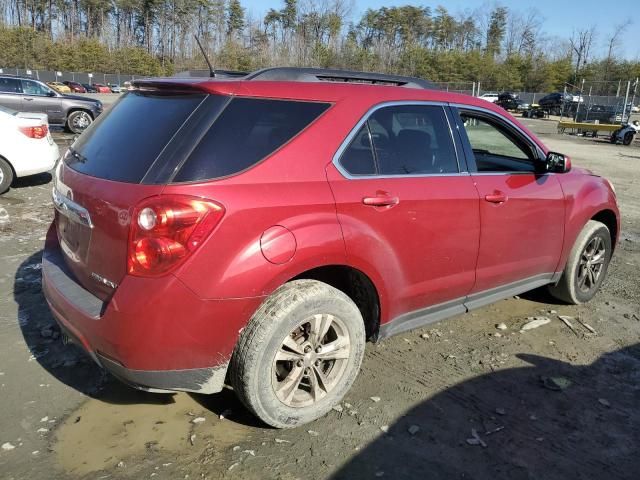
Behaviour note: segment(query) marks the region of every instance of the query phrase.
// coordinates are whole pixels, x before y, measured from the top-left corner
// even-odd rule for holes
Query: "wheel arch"
[[[564,242],[556,272],[564,271],[568,258],[578,236],[585,226],[591,220],[600,221],[608,227],[612,237],[612,246],[614,250],[619,237],[620,227],[620,216],[615,194],[608,184],[607,179],[594,175],[590,172],[578,168],[575,170],[559,177],[561,182],[566,201]]]
[[[608,228],[611,235],[611,239],[612,249],[614,250],[617,243],[619,233],[618,230],[618,219],[616,215],[612,210],[608,209],[603,209],[598,212],[592,216],[590,220],[598,221],[604,224]]]
[[[367,339],[376,340],[380,325],[380,296],[375,284],[370,277],[363,272],[351,266],[335,264],[316,267],[305,271],[297,275],[286,282],[303,279],[315,280],[323,282],[343,292],[356,304],[364,319]]]

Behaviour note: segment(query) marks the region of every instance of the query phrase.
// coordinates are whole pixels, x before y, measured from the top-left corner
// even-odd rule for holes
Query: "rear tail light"
[[[128,261],[128,273],[137,276],[154,276],[163,274],[178,266],[204,242],[221,220],[225,212],[224,207],[216,202],[207,199],[178,195],[165,195],[146,199],[135,208],[130,227]]]
[[[42,125],[38,126],[20,126],[19,128],[20,132],[30,138],[37,139],[41,139],[46,137],[48,133],[48,125]]]

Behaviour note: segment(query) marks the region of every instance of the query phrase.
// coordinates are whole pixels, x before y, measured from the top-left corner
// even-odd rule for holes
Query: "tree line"
[[[144,75],[170,75],[179,70],[203,67],[204,62],[193,37],[198,36],[216,67],[247,71],[274,65],[330,67],[388,72],[422,77],[438,82],[465,82],[480,81],[484,89],[546,91],[561,89],[567,83],[576,84],[583,78],[610,91],[596,93],[609,94],[614,80],[640,77],[640,62],[621,59],[618,52],[630,23],[619,25],[609,34],[599,37],[595,27],[577,29],[567,38],[551,37],[544,32],[544,16],[535,10],[522,11],[500,5],[454,14],[442,6],[404,6],[369,9],[359,18],[353,18],[353,0],[287,0],[260,17],[247,10],[239,0],[0,0],[0,66],[71,71],[110,72]],[[604,54],[597,57],[598,45],[604,45]]]

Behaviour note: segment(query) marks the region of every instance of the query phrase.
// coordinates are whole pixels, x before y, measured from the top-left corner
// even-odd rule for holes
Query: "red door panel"
[[[472,174],[480,199],[481,230],[476,283],[473,289],[473,293],[482,291],[536,275],[554,272],[562,249],[564,230],[564,201],[562,189],[555,174],[509,173],[505,174]]]
[[[349,264],[357,266],[366,272],[374,272],[382,278],[386,289],[387,305],[382,305],[382,323],[405,313],[466,296],[474,285],[479,233],[478,195],[469,174],[413,177],[346,179],[332,164],[327,167],[328,178],[335,197],[339,222],[343,230]]]

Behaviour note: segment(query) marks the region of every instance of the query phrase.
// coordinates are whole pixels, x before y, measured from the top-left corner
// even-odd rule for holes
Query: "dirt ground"
[[[0,200],[0,475],[1,479],[207,479],[230,478],[257,479],[425,479],[636,479],[640,477],[640,193],[640,147],[613,146],[601,140],[559,136],[552,121],[525,120],[552,149],[569,154],[575,165],[587,167],[608,177],[616,187],[623,218],[621,239],[604,288],[591,303],[578,307],[561,305],[540,290],[368,346],[361,373],[343,403],[324,418],[302,428],[280,431],[264,427],[248,414],[229,390],[214,396],[149,394],[131,390],[102,371],[75,347],[63,345],[41,292],[39,257],[52,211],[49,174],[23,180]],[[547,316],[551,323],[521,333],[520,329],[531,316]],[[557,315],[573,316],[570,329]],[[62,134],[55,134],[61,146],[70,140]]]

